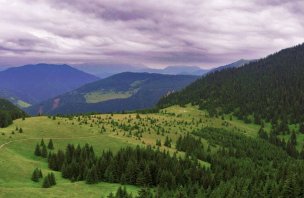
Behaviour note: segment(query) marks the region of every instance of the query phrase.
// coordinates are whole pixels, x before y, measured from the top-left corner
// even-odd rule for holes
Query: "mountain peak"
[[[0,96],[8,99],[16,104],[20,101],[23,103],[32,104],[36,103],[66,92],[76,88],[87,83],[95,81],[99,79],[99,78],[76,69],[68,65],[64,64],[49,64],[41,63],[39,64],[31,64],[18,67],[11,68],[4,71],[0,72]]]

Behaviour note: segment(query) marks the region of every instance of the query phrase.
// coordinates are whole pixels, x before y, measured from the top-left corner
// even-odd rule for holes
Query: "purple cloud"
[[[172,1],[154,0],[137,1],[129,0],[114,1],[110,0],[92,0],[88,1],[76,0],[28,0],[12,1],[0,0],[0,64],[14,65],[39,62],[66,63],[105,62],[113,62],[160,67],[168,65],[197,65],[203,67],[211,67],[231,62],[241,58],[250,59],[260,58],[283,48],[295,45],[304,41],[304,2],[300,0],[216,0],[212,1],[198,0],[176,0]]]

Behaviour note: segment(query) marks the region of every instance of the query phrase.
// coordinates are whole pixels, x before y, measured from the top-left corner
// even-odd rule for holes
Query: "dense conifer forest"
[[[223,129],[209,128],[203,128],[203,129],[193,133],[193,135],[188,135],[184,137],[180,137],[176,146],[178,150],[184,151],[190,156],[210,162],[212,175],[210,182],[211,185],[207,188],[207,195],[211,197],[300,197],[304,196],[303,186],[304,184],[304,177],[302,169],[304,168],[304,161],[290,157],[283,149],[279,149],[271,144],[263,140],[248,137],[227,131]],[[198,146],[200,141],[199,138],[203,138],[212,144],[217,145],[217,151],[213,153],[208,153],[208,149]]]
[[[129,184],[148,187],[158,186],[162,188],[175,189],[179,186],[190,186],[196,184],[203,184],[204,175],[207,174],[205,169],[200,167],[197,161],[179,158],[175,156],[170,156],[168,152],[154,151],[151,147],[143,148],[137,147],[134,149],[130,147],[123,148],[115,154],[110,151],[103,152],[101,156],[96,156],[92,147],[87,144],[83,147],[71,145],[67,146],[65,152],[59,149],[57,153],[50,153],[48,156],[48,162],[49,166],[52,170],[61,171],[64,178],[67,178],[73,181],[86,181],[86,183],[91,184],[103,181],[114,183]]]
[[[0,98],[0,128],[8,126],[8,125],[12,124],[13,120],[19,118],[25,117],[26,115],[23,111],[18,108],[8,101]]]
[[[162,108],[176,104],[184,105],[190,103],[200,106],[201,109],[207,109],[210,115],[216,115],[232,113],[239,118],[248,122],[252,122],[260,124],[262,120],[267,122],[284,121],[291,123],[299,123],[304,122],[304,77],[304,44],[286,49],[279,52],[239,68],[228,69],[212,73],[198,80],[190,85],[182,91],[174,93],[161,99],[157,106]]]
[[[49,168],[55,171],[60,171],[63,178],[69,179],[73,182],[84,181],[88,184],[103,182],[119,183],[123,185],[129,184],[141,187],[138,197],[238,197],[304,197],[304,186],[304,161],[288,155],[286,151],[262,139],[249,137],[223,129],[207,127],[179,137],[176,142],[176,149],[186,153],[185,157],[179,157],[175,154],[171,155],[167,152],[154,149],[150,146],[133,148],[129,147],[122,148],[116,153],[104,150],[100,156],[96,155],[92,146],[85,144],[84,146],[68,144],[65,151],[61,150],[54,151],[52,139],[47,147],[43,140],[36,146],[34,153],[47,159]],[[115,194],[111,194],[107,197],[134,197],[120,187]],[[42,176],[39,170],[35,169],[31,180],[37,181]],[[211,168],[206,168],[200,164],[200,159],[211,164]],[[208,141],[212,148],[204,148],[202,138]],[[52,180],[52,175],[47,175],[44,180],[48,179]]]

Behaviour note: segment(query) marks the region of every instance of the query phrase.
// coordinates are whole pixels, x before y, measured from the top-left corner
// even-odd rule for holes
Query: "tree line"
[[[55,153],[51,152],[48,156],[48,164],[50,169],[62,172],[62,176],[73,181],[86,181],[86,183],[91,184],[103,181],[149,187],[158,186],[167,189],[174,189],[180,186],[190,186],[196,184],[204,184],[204,176],[209,171],[201,167],[197,161],[194,161],[187,158],[180,158],[175,155],[170,156],[168,152],[156,150],[154,150],[149,146],[142,148],[138,146],[134,148],[129,147],[120,149],[115,155],[110,151],[104,151],[100,156],[96,156],[93,147],[87,144],[82,147],[79,145],[75,147],[73,144],[68,144],[65,151],[59,150]]]

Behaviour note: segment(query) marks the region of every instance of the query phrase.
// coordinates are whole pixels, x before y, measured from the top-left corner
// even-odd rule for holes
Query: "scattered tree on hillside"
[[[42,178],[42,173],[40,169],[36,168],[33,172],[32,175],[31,180],[35,182],[39,182],[39,179]]]
[[[41,156],[41,150],[39,145],[37,144],[35,148],[34,154],[37,156]]]
[[[54,148],[53,142],[52,139],[50,139],[48,145],[48,149],[53,150]]]

